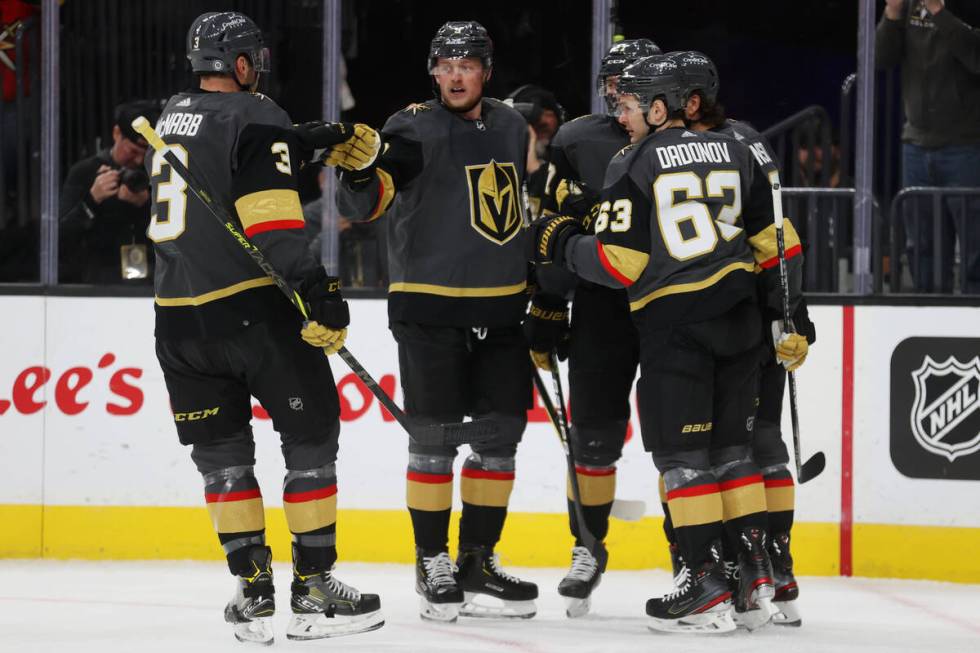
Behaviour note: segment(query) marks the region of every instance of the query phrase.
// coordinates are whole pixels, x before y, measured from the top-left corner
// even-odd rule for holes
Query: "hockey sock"
[[[763,474],[768,515],[768,532],[772,535],[779,533],[789,533],[793,525],[795,502],[795,488],[793,479],[791,474],[784,464],[763,469]]]
[[[667,496],[667,492],[663,476],[661,474],[658,485],[660,498],[664,515],[663,528],[665,535],[669,545],[673,545],[677,543],[676,535],[670,513]]]
[[[462,469],[461,492],[463,507],[460,524],[460,547],[495,546],[500,537],[506,516],[508,504],[515,476],[514,457],[493,457],[474,453],[467,457]]]
[[[287,524],[292,534],[294,565],[297,572],[304,575],[319,571],[330,570],[337,558],[336,549],[336,499],[337,489],[335,464],[331,463],[322,467],[308,470],[288,470],[284,480],[283,503]]]
[[[264,509],[261,492],[252,466],[233,466],[204,474],[205,498],[212,523],[226,556],[230,571],[237,576],[249,569],[249,551],[251,547],[265,545]]]
[[[664,475],[664,480],[667,491],[667,502],[681,554],[692,568],[697,568],[711,557],[710,548],[713,541],[721,537],[723,509],[719,485],[713,473],[709,470],[696,470],[688,468],[675,468],[667,471]]]
[[[615,495],[616,477],[616,466],[591,466],[583,464],[576,464],[576,475],[579,487],[583,514],[586,527],[596,539],[601,541],[607,536],[609,517]],[[571,483],[567,482],[568,506],[571,532],[576,537],[576,545],[582,545],[577,526]]]
[[[409,455],[409,463],[407,473],[407,503],[412,522],[416,546],[427,552],[435,552],[448,550],[448,534],[453,490],[452,457],[417,454]]]
[[[743,529],[752,528],[767,530],[766,494],[762,476],[757,466],[752,462],[742,460],[715,469],[716,474],[720,474],[719,482],[724,510],[724,521],[729,541],[737,542]],[[736,550],[729,547],[725,549]]]

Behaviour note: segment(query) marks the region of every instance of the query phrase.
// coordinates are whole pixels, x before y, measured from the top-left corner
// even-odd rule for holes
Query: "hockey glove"
[[[372,128],[364,124],[358,123],[352,126],[353,132],[349,139],[340,144],[334,145],[329,155],[325,161],[326,165],[336,166],[346,170],[363,170],[373,165],[380,153],[382,144],[380,134]]]
[[[335,146],[344,143],[351,138],[354,132],[354,126],[350,123],[335,123],[319,121],[312,121],[293,125],[293,131],[298,138],[304,150],[304,159],[311,162],[323,162]]]
[[[584,228],[579,220],[570,216],[560,215],[552,218],[539,220],[531,225],[532,236],[530,240],[533,250],[529,260],[541,264],[554,264],[563,267],[565,245],[570,236],[584,234]]]
[[[323,349],[326,355],[334,354],[344,345],[350,320],[347,302],[342,298],[339,279],[327,276],[321,267],[315,276],[308,282],[304,284],[303,296],[308,308],[309,319],[305,322],[301,331],[301,337],[309,344]]]
[[[772,333],[776,357],[786,370],[792,372],[799,368],[804,362],[808,353],[808,344],[805,336],[794,332],[783,332],[783,320],[774,320],[771,324]],[[789,327],[794,328],[791,321]]]
[[[531,305],[524,322],[524,331],[535,366],[542,370],[551,371],[551,352],[555,351],[559,360],[567,359],[570,338],[569,313],[566,301],[561,297],[538,292],[532,298]]]
[[[555,191],[555,200],[558,207],[558,212],[563,215],[569,215],[584,220],[592,211],[593,206],[600,202],[597,194],[583,182],[579,182],[563,179],[558,185]]]

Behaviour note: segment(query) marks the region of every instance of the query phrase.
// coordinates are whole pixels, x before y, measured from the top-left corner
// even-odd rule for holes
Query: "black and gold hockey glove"
[[[570,339],[569,314],[567,302],[560,296],[538,292],[534,294],[523,327],[530,350],[531,357],[536,367],[542,370],[551,371],[551,352],[555,351],[559,360],[567,359]]]
[[[293,125],[293,131],[299,139],[304,151],[304,160],[311,162],[322,162],[336,145],[344,143],[352,137],[354,132],[354,126],[350,123],[314,121]]]
[[[531,225],[531,237],[530,242],[533,250],[529,258],[532,262],[540,264],[554,264],[563,267],[565,245],[571,236],[583,234],[585,230],[579,219],[570,216],[560,215],[553,217],[539,220]]]
[[[594,206],[599,203],[600,196],[584,183],[562,178],[555,190],[555,200],[560,214],[572,216],[584,221],[590,214]]]
[[[316,274],[308,281],[304,283],[301,293],[308,307],[308,319],[301,330],[301,337],[310,345],[321,348],[326,355],[334,354],[344,345],[350,320],[347,302],[342,298],[339,278],[327,276],[323,268],[319,268]]]
[[[353,132],[350,138],[343,142],[334,146],[325,161],[326,165],[334,166],[347,170],[363,170],[373,165],[380,153],[382,144],[380,134],[372,128],[364,124],[359,123],[351,125]]]

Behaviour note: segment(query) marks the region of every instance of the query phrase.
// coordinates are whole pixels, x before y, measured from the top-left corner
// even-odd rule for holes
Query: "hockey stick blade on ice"
[[[790,311],[789,285],[785,251],[781,189],[778,173],[774,171],[770,176],[776,236],[780,282],[782,290],[783,332],[789,334],[792,330]],[[802,459],[796,381],[794,372],[788,372],[788,381],[790,392],[790,404],[797,482],[803,484],[819,475],[825,468],[825,455],[819,451],[803,464]]]
[[[608,560],[608,552],[603,542],[597,539],[586,526],[574,458],[574,451],[569,434],[567,417],[564,407],[564,400],[556,357],[552,353],[551,360],[553,380],[559,408],[557,411],[554,405],[537,368],[533,368],[533,379],[545,407],[562,443],[566,458],[568,481],[572,490],[575,523],[579,538],[595,559],[600,573],[605,571]]]
[[[308,309],[301,297],[272,266],[257,247],[239,230],[236,219],[222,206],[213,200],[207,190],[208,185],[182,163],[155,131],[146,118],[141,116],[132,122],[132,126],[167,162],[175,173],[185,181],[187,186],[261,269],[275,284],[303,316],[308,320]],[[346,347],[341,347],[337,353],[416,443],[427,445],[454,445],[488,440],[497,433],[498,427],[495,421],[482,419],[466,422],[443,424],[414,424],[394,402]]]

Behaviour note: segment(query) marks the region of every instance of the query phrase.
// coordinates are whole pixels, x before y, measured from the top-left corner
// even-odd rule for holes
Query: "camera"
[[[138,193],[149,189],[149,177],[145,170],[141,168],[121,168],[119,178],[120,184],[124,185],[133,193]]]

